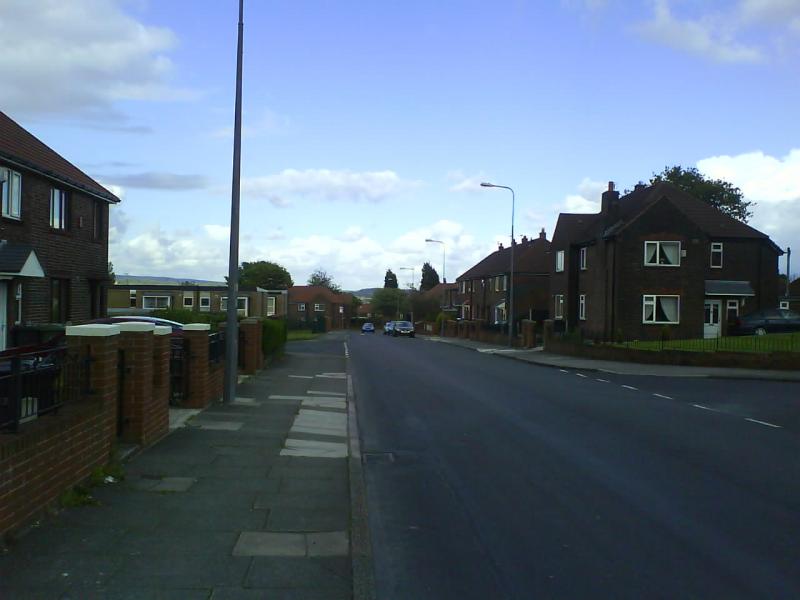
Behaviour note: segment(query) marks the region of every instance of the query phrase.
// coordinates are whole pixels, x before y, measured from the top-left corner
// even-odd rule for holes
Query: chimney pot
[[[498,250],[503,250],[504,248],[503,244],[501,241],[498,245]]]
[[[634,187],[634,190],[637,191],[645,188],[646,186],[643,182],[639,181]]]
[[[615,184],[613,181],[609,181],[608,184],[608,190],[609,192],[613,192],[615,189]]]
[[[522,238],[522,243],[525,244],[529,241],[527,236],[525,235],[523,235]]]
[[[540,232],[539,237],[541,239],[546,239],[546,235],[545,228],[542,228]]]

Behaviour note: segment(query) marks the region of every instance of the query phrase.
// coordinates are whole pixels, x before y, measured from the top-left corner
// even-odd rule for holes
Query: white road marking
[[[347,343],[348,342],[343,342],[344,348],[344,354],[346,358],[349,357],[349,349]]]
[[[783,428],[779,425],[773,424],[768,422],[762,421],[756,419],[750,418],[746,418],[746,420],[755,423],[775,428]]]
[[[696,404],[692,404],[694,407],[705,410],[715,412],[722,412],[722,411],[702,405]]]
[[[568,371],[563,369],[559,369],[560,371],[560,372],[564,373],[568,373]]]
[[[664,395],[656,393],[654,393],[652,394],[656,397],[663,398],[661,399],[673,400],[674,398]]]
[[[321,391],[310,391],[312,390],[306,392],[309,394],[314,395],[337,396],[345,397],[346,393],[335,392]]]
[[[637,391],[638,391],[638,388],[628,385],[623,384],[621,387],[632,390]]]
[[[578,377],[587,378],[587,376],[583,374],[579,373],[576,373],[576,374]]]
[[[609,383],[609,380],[607,380],[599,378],[594,379],[599,382],[608,383]]]
[[[289,375],[289,378],[306,379],[311,379],[315,378],[313,376],[299,375]]]

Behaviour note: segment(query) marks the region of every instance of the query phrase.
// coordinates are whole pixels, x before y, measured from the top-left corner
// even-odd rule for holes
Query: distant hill
[[[365,288],[355,291],[346,291],[349,293],[363,300],[367,300],[371,299],[376,290],[384,289],[381,287],[376,287],[374,288]],[[410,291],[406,288],[399,288],[406,293],[410,293]]]
[[[155,276],[117,275],[115,275],[117,284],[124,285],[163,285],[168,286],[173,285],[177,286],[188,282],[192,284],[203,285],[226,285],[226,282],[202,280],[189,278],[179,278]]]

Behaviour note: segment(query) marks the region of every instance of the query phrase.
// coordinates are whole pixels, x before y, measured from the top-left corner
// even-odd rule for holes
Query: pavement
[[[352,532],[351,497],[351,472],[359,479],[362,473],[350,463],[348,387],[342,334],[331,334],[316,342],[290,344],[285,359],[238,384],[236,401],[230,405],[216,404],[201,412],[176,411],[172,419],[173,431],[163,440],[128,460],[124,480],[91,489],[98,505],[67,508],[39,522],[0,553],[0,598],[85,599],[96,598],[210,600],[257,599],[350,599],[353,594]]]
[[[800,381],[800,371],[717,367],[702,367],[671,365],[655,365],[629,362],[611,361],[574,357],[545,352],[541,347],[533,349],[511,349],[501,346],[457,338],[451,338],[436,336],[426,336],[419,338],[434,342],[452,344],[484,353],[502,356],[512,359],[543,366],[626,375],[669,377],[719,378],[782,381]]]
[[[380,336],[351,335],[349,364],[360,426],[377,596],[382,599],[591,598],[745,598],[792,599],[800,597],[800,551],[796,534],[800,525],[800,383],[616,374],[526,364],[444,343]]]

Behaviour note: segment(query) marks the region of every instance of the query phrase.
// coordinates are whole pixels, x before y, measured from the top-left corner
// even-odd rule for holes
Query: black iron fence
[[[217,363],[224,361],[226,353],[225,350],[225,331],[209,334],[209,362]]]
[[[189,350],[189,340],[182,337],[174,336],[171,339],[170,352],[170,404],[177,406],[181,405],[186,396],[187,392],[188,378],[187,374],[188,366],[187,358]]]
[[[68,355],[66,347],[60,347],[41,351],[21,353],[0,358],[0,431],[16,432],[20,424],[32,420],[46,414],[55,412],[66,403],[77,400],[85,393],[89,393],[89,372],[91,359]]]

